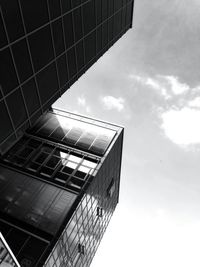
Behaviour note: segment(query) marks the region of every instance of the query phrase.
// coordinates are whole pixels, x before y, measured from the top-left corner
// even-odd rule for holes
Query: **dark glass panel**
[[[109,0],[108,3],[108,15],[109,17],[113,14],[114,2],[116,0]]]
[[[62,172],[70,174],[72,173],[74,169],[73,169],[69,167],[65,166],[62,170]]]
[[[54,169],[58,164],[60,160],[60,158],[58,157],[52,156],[48,161],[46,164],[47,167]]]
[[[95,11],[95,7],[94,3],[96,2],[93,1],[88,1],[83,7],[83,17],[84,31],[84,35],[85,35],[95,28],[96,24]]]
[[[58,83],[56,70],[55,63],[52,63],[38,74],[37,77],[38,85],[42,103],[43,104],[47,101],[57,92],[58,88]]]
[[[86,64],[95,56],[96,52],[96,31],[94,31],[85,38],[85,56]]]
[[[108,1],[106,0],[102,0],[102,21],[106,20],[108,16]],[[118,0],[114,0],[116,1]]]
[[[102,47],[102,27],[101,26],[99,27],[98,28],[96,32],[97,34],[97,53],[99,53],[101,51]]]
[[[13,229],[6,238],[6,240],[8,243],[9,244],[13,244],[11,245],[12,251],[14,254],[14,255],[18,254],[18,253],[25,243],[27,241],[28,235],[19,230],[15,229]]]
[[[43,25],[48,22],[48,13],[47,2],[43,0],[33,0],[35,1],[29,0],[20,0],[21,2],[22,10],[27,32],[30,32],[39,27]]]
[[[16,127],[17,127],[21,124],[27,119],[27,115],[24,103],[20,89],[17,90],[6,98],[6,101],[8,105],[9,110],[11,114],[12,119],[15,126]]]
[[[108,41],[108,25],[107,20],[102,26],[102,46],[105,47],[107,45]]]
[[[22,86],[22,88],[23,92],[27,107],[29,114],[30,115],[36,111],[36,110],[40,108],[40,104],[38,95],[36,86],[35,81],[36,80],[32,79],[30,80]]]
[[[33,237],[31,237],[26,243],[20,252],[18,256],[20,266],[29,266],[31,267],[36,266],[37,261],[39,260],[41,256],[44,252],[47,246],[47,244],[43,241],[37,239]]]
[[[114,30],[113,28],[114,33],[114,37],[116,37],[121,31],[121,11],[119,12],[116,14],[115,13],[114,20]]]
[[[20,80],[22,82],[28,78],[32,75],[32,69],[29,55],[26,39],[24,39],[12,45],[12,49],[14,57],[15,62]]]
[[[115,12],[121,8],[123,3],[123,0],[115,0],[114,3],[114,12]]]
[[[72,6],[73,8],[81,4],[81,0],[72,0]]]
[[[133,6],[133,2],[129,4],[128,3],[126,10],[126,25],[129,26],[131,25],[132,21],[132,14]]]
[[[35,69],[35,71],[37,71],[43,67],[48,63],[54,58],[52,42],[50,27],[49,26],[45,26],[47,27],[43,28],[29,36],[29,40],[30,46],[33,62]]]
[[[62,20],[60,19],[52,23],[53,36],[55,49],[56,53],[57,56],[61,54],[65,49],[64,44],[63,29],[62,24]]]
[[[33,149],[29,147],[26,147],[20,151],[19,156],[24,158],[28,158],[31,154],[33,151]]]
[[[76,63],[76,59],[75,48],[73,47],[68,51],[67,55],[68,59],[69,73],[69,79],[71,79],[77,72]]]
[[[24,35],[24,33],[22,21],[19,7],[18,2],[17,0],[7,1],[9,0],[1,0],[1,7],[3,12],[3,16],[6,24],[6,26],[10,41],[14,41]]]
[[[122,9],[122,28],[124,29],[126,26],[126,7]]]
[[[63,55],[62,56],[58,58],[57,62],[58,70],[60,85],[61,87],[65,85],[67,83],[68,79],[68,71],[66,59],[66,55],[65,54]]]
[[[77,57],[77,64],[78,66],[77,67],[79,71],[82,67],[83,69],[84,63],[84,54],[83,41],[81,41],[76,45]]]
[[[3,127],[0,127],[0,142],[2,142],[8,135],[12,133],[13,130],[11,122],[5,105],[4,101],[1,101],[0,104],[0,121],[3,122]]]
[[[63,13],[67,12],[71,10],[71,0],[61,0],[62,7],[62,11]]]
[[[74,10],[73,16],[74,16],[75,34],[75,39],[76,43],[79,39],[81,39],[83,35],[82,22],[81,8],[77,8],[79,9]]]
[[[96,8],[96,22],[98,26],[102,21],[102,8],[101,1],[100,0],[96,0],[96,4],[95,2]]]
[[[64,21],[64,29],[65,39],[66,49],[67,49],[71,46],[72,46],[74,42],[73,29],[72,17],[72,13],[68,13],[70,14],[66,14],[63,19]]]
[[[10,52],[9,48],[6,49],[0,52],[0,77],[1,85],[4,95],[5,95],[12,91],[12,89],[16,88],[18,84],[18,82],[15,70]]]
[[[108,21],[108,41],[111,41],[113,38],[113,20],[111,17]]]
[[[61,13],[60,0],[47,0],[49,1],[50,15],[51,19],[53,19],[61,15]]]
[[[7,40],[5,31],[1,15],[0,13],[0,34],[1,32],[0,37],[0,48],[4,47],[7,43]]]

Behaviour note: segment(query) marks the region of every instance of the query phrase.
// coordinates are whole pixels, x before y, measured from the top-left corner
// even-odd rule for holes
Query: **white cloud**
[[[104,96],[102,99],[103,104],[106,109],[108,110],[115,109],[120,112],[121,111],[124,109],[124,104],[125,100],[123,98],[119,97],[118,98],[111,96]]]
[[[186,145],[196,144],[200,143],[200,111],[198,110],[185,107],[184,109],[178,110],[173,109],[163,113],[161,116],[163,121],[162,126],[163,130],[164,130],[167,137],[173,142],[179,145],[188,146]]]
[[[89,105],[88,106],[86,100],[84,96],[81,96],[77,98],[78,105],[85,110],[86,113],[91,113],[91,109]]]
[[[191,107],[200,108],[200,97],[196,97],[196,98],[190,101],[189,101],[188,105]]]
[[[189,90],[190,89],[188,85],[184,83],[180,83],[177,77],[171,76],[160,76],[167,80],[171,87],[171,89],[173,93],[173,94],[178,95],[182,94]]]
[[[86,104],[86,99],[82,96],[81,96],[77,98],[78,104],[80,106],[85,106]]]

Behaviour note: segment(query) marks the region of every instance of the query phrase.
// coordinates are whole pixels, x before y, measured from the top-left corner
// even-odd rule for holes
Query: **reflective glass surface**
[[[115,131],[108,128],[102,127],[83,121],[54,113],[48,113],[48,115],[45,115],[42,119],[43,124],[39,121],[33,128],[30,132],[38,136],[48,138],[66,145],[70,146],[99,155],[103,155],[114,137],[116,133]]]

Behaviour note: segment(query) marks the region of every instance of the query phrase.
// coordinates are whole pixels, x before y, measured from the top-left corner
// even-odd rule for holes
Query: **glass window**
[[[59,87],[58,86],[57,72],[56,71],[55,63],[53,63],[47,67],[38,74],[37,77],[38,85],[42,103],[43,104],[51,98],[57,91]]]
[[[65,54],[63,55],[62,56],[58,58],[57,62],[58,68],[59,79],[61,87],[65,85],[68,81],[68,69],[66,60],[66,56]]]
[[[108,3],[108,16],[110,17],[113,13],[114,4],[114,0],[109,0]]]
[[[51,19],[53,19],[61,15],[61,13],[60,0],[47,0],[49,1],[50,15]]]
[[[71,1],[67,0],[61,0],[62,8],[63,13],[65,13],[70,10],[71,10]]]
[[[115,13],[114,20],[114,35],[115,37],[119,34],[121,30],[121,25],[122,27],[121,22],[121,11],[119,12],[116,14]]]
[[[4,101],[1,101],[0,104],[0,121],[4,123],[3,127],[0,127],[0,142],[2,142],[8,135],[12,133],[13,130],[11,122],[5,105]]]
[[[96,1],[95,3],[96,7],[96,17],[97,25],[99,25],[102,21],[102,10],[101,1],[97,0]],[[108,0],[110,1],[112,0]]]
[[[24,33],[22,21],[19,7],[18,2],[18,0],[6,1],[8,0],[2,0],[1,3],[1,7],[3,12],[3,16],[5,21],[8,34],[11,42],[16,40],[24,35]]]
[[[128,4],[126,8],[126,25],[129,26],[132,22],[132,14],[133,6],[133,2],[132,2]]]
[[[52,23],[53,36],[55,49],[56,53],[57,56],[61,54],[65,49],[64,44],[63,29],[62,24],[62,20],[60,19]]]
[[[67,49],[71,46],[72,46],[74,42],[73,29],[72,17],[72,13],[70,13],[66,14],[63,18],[64,22],[64,29],[65,39],[66,49]],[[71,2],[69,1],[64,1],[67,2]]]
[[[101,26],[99,27],[98,27],[96,32],[97,36],[97,53],[99,53],[102,49],[102,30]]]
[[[11,114],[13,122],[15,126],[16,127],[17,127],[21,124],[27,119],[27,115],[22,96],[20,89],[17,90],[6,98],[6,101],[8,105],[9,110]]]
[[[110,2],[106,0],[102,0],[102,19],[103,21],[107,19],[108,15],[108,2]],[[118,0],[114,0],[116,1]]]
[[[0,33],[1,31],[0,38],[0,48],[4,47],[7,43],[7,39],[3,23],[2,18],[0,13]]]
[[[88,1],[83,7],[83,19],[84,31],[84,35],[85,35],[95,28],[96,24],[95,11],[95,1]]]
[[[36,0],[33,1],[29,0],[20,0],[22,8],[24,20],[25,22],[27,32],[30,32],[39,27],[43,25],[48,22],[48,10],[46,1]]]
[[[56,140],[57,140],[61,141],[64,137],[66,133],[65,132],[62,127],[58,127],[50,136],[52,138]]]
[[[9,48],[7,48],[0,52],[0,66],[1,74],[0,72],[1,85],[4,95],[5,95],[13,90],[12,89],[16,88],[18,84],[18,82],[15,70],[10,52]]]
[[[68,159],[71,161],[78,163],[80,163],[80,162],[82,159],[83,158],[70,154]]]
[[[75,39],[76,43],[79,39],[81,39],[83,35],[82,22],[81,8],[76,8],[78,9],[74,10],[73,16],[74,16],[75,34]]]
[[[85,54],[86,64],[92,59],[93,59],[96,53],[96,31],[94,31],[85,38]]]
[[[81,165],[78,169],[79,171],[87,174],[88,172],[89,174],[90,169],[86,167],[82,166]]]
[[[77,57],[77,61],[78,67],[77,65],[78,70],[82,69],[84,65],[84,52],[83,45],[83,41],[81,41],[76,45]]]
[[[19,76],[21,83],[32,75],[32,69],[29,54],[26,41],[25,39],[22,40],[16,43],[12,46],[12,49],[14,57],[15,62]]]
[[[33,62],[36,72],[47,64],[54,58],[52,42],[50,27],[49,26],[45,26],[47,27],[43,28],[29,36],[30,49],[31,51]]]
[[[76,169],[77,165],[78,164],[68,161],[66,165],[68,167],[72,169]]]
[[[30,80],[22,86],[22,89],[26,103],[29,114],[30,115],[36,111],[36,110],[40,108],[40,104],[38,95],[36,86],[35,81],[36,80],[32,79]]]
[[[103,48],[107,45],[108,41],[108,25],[107,20],[102,26],[102,44]]]
[[[68,52],[67,54],[68,58],[69,74],[69,79],[73,78],[74,74],[75,76],[77,72],[76,65],[76,58],[75,49],[73,46]]]
[[[90,168],[95,168],[97,165],[97,163],[92,162],[88,160],[86,160],[84,159],[82,164]]]

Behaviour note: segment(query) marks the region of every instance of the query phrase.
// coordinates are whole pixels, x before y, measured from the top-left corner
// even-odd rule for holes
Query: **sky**
[[[200,0],[157,0],[153,1],[145,0],[135,0],[133,27],[75,83],[55,105],[64,109],[111,122],[124,126],[125,130],[121,179],[120,201],[110,223],[94,259],[91,267],[124,267],[200,267],[199,251],[200,243],[200,181],[199,177],[200,169],[200,84]]]

